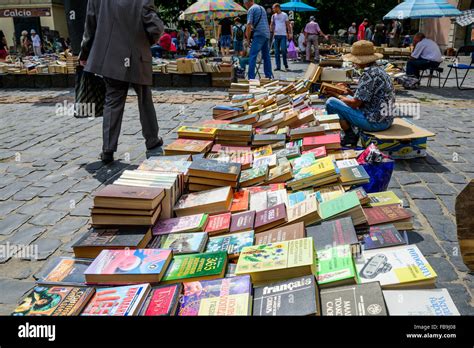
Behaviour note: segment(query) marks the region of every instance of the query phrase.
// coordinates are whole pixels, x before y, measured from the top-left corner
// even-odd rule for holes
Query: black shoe
[[[113,152],[103,152],[100,154],[100,158],[103,163],[106,164],[112,163],[114,160]]]
[[[358,144],[359,140],[359,136],[357,135],[353,132],[347,132],[341,142],[341,145],[347,147],[356,147]]]
[[[157,144],[152,148],[147,149],[146,153],[146,157],[147,159],[154,156],[162,156],[163,154],[163,152],[162,147],[164,143],[162,138],[160,136]]]
[[[277,68],[273,71],[281,71],[281,69],[279,68]]]

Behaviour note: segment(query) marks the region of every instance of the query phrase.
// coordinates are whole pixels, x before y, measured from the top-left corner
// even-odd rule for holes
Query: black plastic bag
[[[95,74],[84,71],[82,66],[78,66],[76,72],[75,97],[75,109],[74,116],[78,118],[89,117],[98,117],[103,116],[103,113],[105,101],[106,87],[103,78]]]

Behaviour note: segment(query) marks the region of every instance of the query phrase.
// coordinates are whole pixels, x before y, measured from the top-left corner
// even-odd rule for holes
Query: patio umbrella
[[[311,6],[304,3],[299,0],[294,0],[289,2],[281,4],[281,9],[285,11],[303,12],[307,12],[318,11],[317,8]]]
[[[403,19],[410,18],[414,19],[448,17],[453,17],[461,15],[461,12],[454,6],[443,0],[408,0],[401,3],[391,10],[388,14],[384,16],[384,19]]]
[[[467,10],[462,12],[461,16],[457,17],[456,19],[456,23],[461,26],[467,26],[473,23],[474,23],[474,10]]]
[[[247,12],[242,6],[235,2],[231,0],[200,0],[189,7],[181,14],[179,18],[180,20],[199,21],[205,21],[210,20],[221,19],[227,17],[236,17],[244,14]]]

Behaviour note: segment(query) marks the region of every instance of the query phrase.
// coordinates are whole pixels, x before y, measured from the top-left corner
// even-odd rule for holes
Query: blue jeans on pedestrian
[[[276,67],[278,70],[281,69],[281,66],[280,53],[283,57],[283,63],[286,69],[287,67],[288,69],[287,54],[287,37],[284,35],[275,35],[274,38],[274,45],[275,55]]]
[[[249,79],[255,79],[256,75],[256,66],[258,53],[261,52],[264,66],[264,73],[266,78],[273,78],[272,69],[269,43],[269,39],[264,36],[254,36],[251,45],[249,56],[249,71],[248,73]]]
[[[353,108],[349,106],[342,101],[336,98],[332,97],[327,100],[326,105],[326,110],[328,114],[338,114],[341,120],[344,120],[363,131],[376,132],[385,130],[391,127],[393,121],[376,122],[372,122],[367,119],[362,111]]]

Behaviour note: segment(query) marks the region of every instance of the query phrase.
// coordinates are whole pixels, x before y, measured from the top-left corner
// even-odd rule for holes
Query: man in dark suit
[[[86,71],[103,76],[106,84],[106,95],[103,122],[103,147],[101,155],[102,162],[109,163],[114,160],[113,155],[117,150],[118,141],[126,99],[130,85],[134,88],[138,97],[138,101],[142,133],[146,141],[146,148],[151,152],[163,145],[163,140],[158,135],[159,128],[153,103],[151,90],[152,80],[152,57],[150,48],[162,35],[164,28],[163,24],[155,12],[152,0],[89,0],[87,10],[84,34],[79,58]]]

